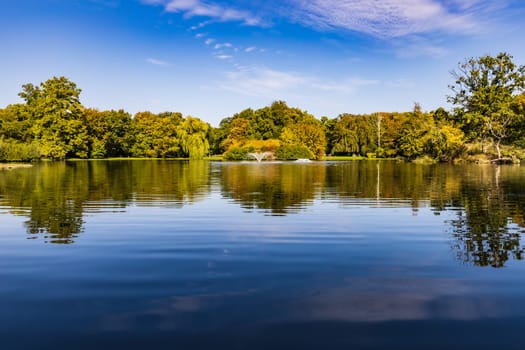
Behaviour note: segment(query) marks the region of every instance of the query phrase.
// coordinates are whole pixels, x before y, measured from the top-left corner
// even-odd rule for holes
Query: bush
[[[245,148],[239,147],[233,146],[235,147],[231,147],[228,151],[224,153],[223,158],[223,159],[228,160],[237,161],[247,159],[249,151]]]
[[[3,140],[5,141],[0,141],[0,161],[31,161],[36,160],[41,158],[41,152],[38,146],[32,143],[29,144],[11,141],[7,141]]]
[[[313,158],[313,155],[307,147],[299,145],[283,145],[277,149],[275,154],[277,159],[285,160],[308,159]]]

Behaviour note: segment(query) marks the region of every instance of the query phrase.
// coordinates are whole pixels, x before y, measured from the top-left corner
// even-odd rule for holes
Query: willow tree
[[[332,145],[331,153],[338,154],[336,153],[343,154],[356,153],[364,155],[377,149],[377,126],[377,116],[369,115],[353,115],[344,113],[337,118],[331,134],[332,141]]]
[[[188,116],[179,126],[177,132],[183,152],[191,159],[201,159],[208,154],[209,150],[208,133],[210,126],[206,123],[197,118]]]
[[[472,139],[484,142],[487,138],[492,138],[498,153],[498,158],[501,158],[500,143],[508,138],[511,132],[511,126],[518,113],[511,107],[515,97],[525,89],[525,66],[518,66],[514,64],[510,55],[506,53],[501,53],[494,57],[488,55],[477,58],[470,58],[465,63],[460,63],[458,69],[450,72],[455,79],[455,83],[449,86],[454,95],[448,96],[448,101],[456,106],[456,113],[460,118],[463,130]]]

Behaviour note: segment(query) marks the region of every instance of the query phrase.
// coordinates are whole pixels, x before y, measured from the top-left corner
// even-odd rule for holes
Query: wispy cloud
[[[216,40],[212,38],[208,38],[210,39],[205,40],[205,44],[208,46],[214,43]]]
[[[203,21],[205,22],[201,22],[196,25],[195,25],[189,28],[193,31],[203,28],[209,24],[213,22],[211,21]]]
[[[382,38],[389,38],[440,31],[456,34],[472,34],[488,28],[486,24],[495,22],[495,14],[500,10],[507,8],[514,0],[344,0],[268,0],[264,7],[244,1],[234,1],[226,3],[212,0],[140,0],[146,4],[163,6],[166,12],[182,13],[186,17],[207,17],[207,20],[191,27],[191,30],[196,30],[214,22],[239,22],[253,26],[266,26],[272,24],[272,18],[280,17],[320,30],[346,30],[364,33]],[[114,0],[97,0],[101,1],[116,1]]]
[[[143,3],[164,6],[166,12],[182,13],[188,17],[205,17],[224,22],[234,21],[241,22],[247,25],[260,25],[261,23],[260,19],[248,11],[240,10],[234,8],[228,7],[211,2],[200,0],[142,0]],[[195,29],[199,29],[198,25]]]
[[[343,29],[361,32],[384,38],[397,37],[419,33],[435,31],[444,31],[458,33],[471,33],[480,29],[481,24],[479,18],[481,14],[485,14],[489,1],[485,0],[386,0],[379,1],[359,0],[312,0],[308,1],[296,0],[289,0],[295,5],[291,15],[294,20],[303,24],[321,29]]]
[[[222,54],[217,54],[215,55],[214,56],[214,57],[221,60],[225,60],[232,59],[233,57],[232,55]]]
[[[172,64],[166,61],[161,60],[154,58],[148,58],[144,61],[153,65],[160,66],[168,67],[172,65]]]
[[[232,44],[227,42],[228,43],[219,43],[214,46],[215,49],[230,48],[234,47],[233,46]]]
[[[336,81],[314,77],[295,72],[289,72],[277,70],[265,67],[254,67],[238,66],[236,71],[225,72],[225,80],[218,84],[218,88],[244,95],[273,98],[287,93],[302,92],[306,90],[329,92],[350,93],[354,92],[357,88],[367,86],[380,84],[380,82],[376,80],[357,78],[356,77],[343,79]]]
[[[412,58],[424,56],[439,58],[445,56],[448,52],[444,45],[438,41],[416,35],[415,35],[393,40],[391,42],[394,51],[397,57],[402,58]]]
[[[248,53],[251,52],[255,51],[257,48],[255,46],[251,46],[247,48],[244,50],[244,51]]]

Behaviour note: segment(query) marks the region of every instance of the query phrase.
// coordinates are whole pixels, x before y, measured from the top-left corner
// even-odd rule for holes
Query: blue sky
[[[525,64],[525,0],[264,0],[215,1],[211,0],[0,0],[0,107],[20,102],[17,94],[26,82],[37,84],[53,76],[67,76],[82,89],[81,101],[86,106],[102,109],[124,109],[132,113],[148,110],[154,112],[177,111],[200,118],[216,126],[221,119],[249,107],[258,109],[278,99],[306,110],[318,117],[325,116],[332,118],[341,113],[369,113],[379,111],[408,111],[416,101],[426,110],[450,106],[446,104],[447,85],[452,83],[450,71],[467,58],[506,51],[514,56],[515,63]]]

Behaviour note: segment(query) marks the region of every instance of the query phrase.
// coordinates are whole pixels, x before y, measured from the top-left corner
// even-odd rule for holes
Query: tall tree
[[[377,146],[377,116],[371,115],[353,115],[344,113],[336,118],[331,135],[331,140],[332,146],[331,153],[336,154],[345,154],[356,153],[361,155],[365,155],[369,152],[376,150]]]
[[[29,84],[23,85],[23,91],[19,94],[25,101],[33,120],[32,133],[35,139],[39,143],[43,156],[55,159],[63,159],[67,157],[74,157],[87,158],[87,130],[82,119],[82,106],[79,99],[80,89],[66,77],[54,77],[36,86]]]
[[[498,153],[498,158],[501,158],[500,144],[510,135],[510,126],[517,115],[511,107],[514,97],[525,89],[525,66],[518,66],[514,64],[510,55],[506,53],[501,53],[494,57],[488,55],[477,58],[470,58],[465,63],[460,63],[458,69],[451,72],[455,80],[454,84],[449,86],[453,94],[448,97],[448,101],[456,106],[456,113],[461,119],[463,130],[470,138],[483,141],[492,137]]]
[[[308,118],[304,118],[300,123],[292,123],[285,127],[284,127],[280,137],[281,141],[286,145],[293,145],[304,146],[310,151],[315,159],[319,159],[324,155],[326,146],[326,139],[323,126],[320,121],[311,116]]]
[[[131,123],[131,118],[130,114],[122,110],[116,111],[100,111],[93,109],[86,109],[83,114],[88,130],[90,142],[89,145],[90,157],[97,158],[127,156],[129,153],[129,141],[131,137],[130,133]]]
[[[180,151],[180,141],[177,136],[177,130],[179,125],[183,119],[181,113],[167,113],[156,114],[149,112],[139,112],[133,117],[131,130],[133,134],[133,138],[131,150],[132,155],[136,157],[148,157],[153,158],[160,157],[164,158],[169,157],[176,157]]]

